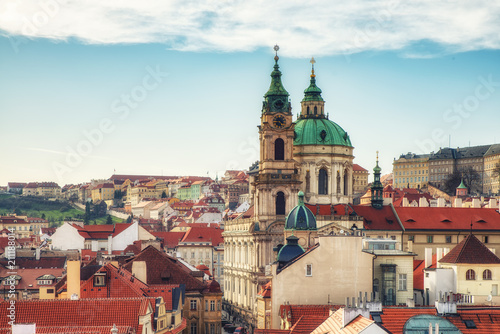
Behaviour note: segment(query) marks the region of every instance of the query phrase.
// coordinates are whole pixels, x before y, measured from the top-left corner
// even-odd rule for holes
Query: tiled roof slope
[[[383,312],[384,313],[380,314],[382,321],[381,326],[389,331],[393,334],[403,334],[403,329],[405,324],[407,320],[413,316],[421,314],[427,314],[436,315],[436,309],[428,307],[429,308],[408,308],[383,308]]]
[[[223,239],[222,234],[223,230],[217,227],[198,227],[197,224],[193,224],[189,231],[185,234],[181,242],[189,242],[193,243],[202,242],[210,242],[213,246],[217,246],[223,243]]]
[[[461,208],[439,207],[396,207],[395,210],[402,223],[406,230],[454,230],[469,231],[471,227],[470,224],[473,223],[474,230],[498,230],[498,225],[500,222],[500,214],[495,209],[483,208]]]
[[[500,333],[500,309],[496,308],[496,309],[489,308],[483,309],[474,308],[466,310],[458,309],[459,316],[450,316],[444,317],[459,329],[462,333],[467,334],[487,334]],[[474,321],[476,328],[467,328],[464,322],[466,320],[470,320]]]
[[[152,246],[148,246],[139,254],[127,260],[127,262],[122,267],[132,273],[132,265],[134,261],[146,261],[147,279],[146,285],[153,285],[157,284],[161,285],[170,284],[185,284],[187,291],[197,290],[202,291],[204,288],[204,284],[191,275],[189,272],[185,271],[182,265],[177,260],[158,250]]]
[[[149,309],[149,298],[107,298],[105,299],[55,300],[17,300],[15,304],[16,310],[16,323],[36,323],[38,327],[50,327],[55,328],[67,326],[72,327],[105,326],[109,326],[108,333],[110,328],[114,323],[118,326],[132,327],[136,332],[140,332],[139,316],[147,314]],[[8,325],[7,308],[8,302],[0,301],[0,332],[4,332],[5,329],[11,329]]]
[[[363,224],[365,229],[370,230],[394,230],[398,231],[402,230],[399,224],[397,219],[392,210],[391,206],[383,206],[382,209],[376,209],[370,206],[357,205],[353,207],[355,211],[359,216],[363,217]]]
[[[312,330],[311,334],[321,334],[325,333],[334,334],[354,334],[359,333],[366,329],[374,323],[374,321],[359,315],[343,327],[343,308],[334,313],[330,316],[313,331]]]
[[[487,264],[500,263],[500,259],[493,253],[481,242],[472,234],[470,234],[464,239],[440,260],[439,262],[444,263],[456,263],[479,264]]]

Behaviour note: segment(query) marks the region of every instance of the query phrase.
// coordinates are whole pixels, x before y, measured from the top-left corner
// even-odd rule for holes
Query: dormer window
[[[104,273],[96,273],[94,277],[94,287],[102,287],[106,285],[106,274]]]

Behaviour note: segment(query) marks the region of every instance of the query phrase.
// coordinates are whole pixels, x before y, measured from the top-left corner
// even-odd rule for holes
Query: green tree
[[[89,202],[86,202],[85,209],[84,224],[88,224],[90,222],[91,216],[91,206]]]
[[[111,215],[108,215],[106,220],[106,224],[110,225],[113,224],[112,218]]]
[[[42,213],[41,218],[43,219],[47,218],[46,217],[45,213]]]
[[[481,193],[481,178],[479,174],[476,170],[471,167],[469,167],[460,171],[456,170],[445,179],[444,186],[444,190],[450,195],[455,195],[456,189],[460,184],[463,181],[465,185],[468,189],[469,194],[474,193]]]
[[[132,215],[129,215],[129,216],[126,221],[126,223],[132,223]]]
[[[167,195],[165,191],[163,191],[161,197],[162,198],[167,198]]]

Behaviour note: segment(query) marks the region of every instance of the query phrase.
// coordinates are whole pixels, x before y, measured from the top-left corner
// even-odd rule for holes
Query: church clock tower
[[[291,107],[288,93],[283,86],[278,63],[279,58],[277,54],[279,48],[276,44],[274,48],[276,52],[274,69],[271,74],[271,85],[264,97],[261,118],[261,124],[259,128],[260,152],[259,172],[254,179],[254,186],[255,192],[254,203],[260,230],[267,229],[271,224],[276,223],[284,228],[285,215],[298,204],[296,195],[299,190],[300,181],[297,174],[293,157],[294,124],[292,118]]]

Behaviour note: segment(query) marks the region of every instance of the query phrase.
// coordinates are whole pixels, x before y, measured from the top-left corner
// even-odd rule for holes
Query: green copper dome
[[[456,188],[459,189],[466,189],[468,188],[464,185],[463,180],[462,178],[460,185]]]
[[[304,90],[304,97],[302,101],[324,101],[321,95],[322,91],[321,90],[316,84],[316,82],[314,72],[314,68],[313,70],[313,74],[311,74],[310,84],[308,88]]]
[[[350,139],[347,133],[337,124],[325,118],[300,118],[295,123],[295,134],[294,145],[335,145],[352,147]]]
[[[298,204],[295,208],[291,210],[286,219],[285,229],[290,230],[317,230],[316,222],[316,218],[309,208],[306,207],[304,203],[304,193],[301,191],[299,191],[298,196]]]

